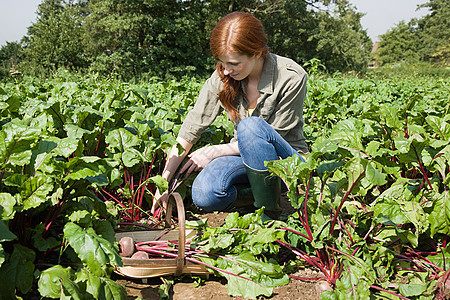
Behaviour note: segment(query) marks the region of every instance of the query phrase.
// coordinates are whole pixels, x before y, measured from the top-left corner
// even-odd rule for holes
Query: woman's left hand
[[[191,172],[196,171],[200,171],[216,157],[220,156],[220,152],[216,144],[211,146],[207,146],[199,149],[193,152],[188,155],[189,159],[185,164],[180,171],[182,173],[187,170],[186,177],[190,175]]]

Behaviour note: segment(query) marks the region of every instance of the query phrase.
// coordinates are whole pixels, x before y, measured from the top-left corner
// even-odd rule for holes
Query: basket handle
[[[178,215],[179,235],[178,255],[176,259],[176,270],[173,276],[181,276],[185,263],[185,245],[186,241],[185,222],[185,211],[184,207],[183,200],[180,194],[176,192],[169,193],[168,204],[166,214],[166,221],[170,226],[172,214],[172,208],[173,202],[170,200],[174,199],[175,204],[176,203]]]

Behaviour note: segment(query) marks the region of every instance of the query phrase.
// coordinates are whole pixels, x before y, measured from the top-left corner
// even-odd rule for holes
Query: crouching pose
[[[271,176],[263,162],[305,154],[308,150],[303,133],[303,123],[302,113],[306,90],[307,75],[304,70],[292,60],[269,52],[267,41],[261,22],[250,13],[234,12],[222,18],[212,31],[210,42],[211,51],[217,62],[216,70],[205,83],[192,110],[188,114],[179,132],[177,140],[186,151],[179,156],[177,147],[173,148],[169,154],[162,176],[169,181],[187,154],[189,158],[180,171],[189,174],[193,171],[200,171],[192,185],[192,199],[195,205],[207,211],[222,211],[228,208],[252,203],[256,208],[265,207],[264,220],[278,218],[281,212],[280,203],[281,180],[277,177]],[[230,143],[203,147],[189,154],[192,147],[198,140],[205,129],[213,123],[216,117],[222,113],[224,108],[235,127],[235,135]],[[168,195],[157,192],[152,211],[160,204],[166,205]]]

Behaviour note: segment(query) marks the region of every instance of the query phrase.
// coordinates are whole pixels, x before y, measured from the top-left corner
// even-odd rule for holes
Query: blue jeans
[[[272,161],[281,158],[283,159],[298,154],[269,124],[262,119],[257,117],[249,117],[240,121],[237,130],[238,148],[239,146],[240,156],[225,156],[219,157],[211,161],[197,176],[192,185],[192,198],[195,205],[209,212],[226,210],[236,200],[237,194],[237,190],[236,185],[249,185],[246,170],[244,164],[256,170],[268,170],[264,165],[264,161]]]

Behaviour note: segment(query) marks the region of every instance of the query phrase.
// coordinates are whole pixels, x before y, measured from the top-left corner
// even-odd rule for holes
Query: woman
[[[303,134],[303,123],[302,113],[306,90],[307,75],[304,70],[292,60],[270,53],[267,44],[267,40],[261,22],[249,13],[233,12],[220,20],[211,33],[210,46],[214,58],[218,61],[216,70],[205,83],[194,107],[188,114],[179,132],[177,140],[185,150],[180,156],[176,146],[171,150],[162,176],[169,181],[202,133],[224,109],[235,126],[235,136],[230,143],[210,146],[199,149],[188,155],[188,159],[180,171],[189,174],[193,171],[201,171],[193,182],[192,191],[192,199],[195,204],[207,211],[222,211],[236,204],[236,198],[244,202],[250,198],[256,208],[266,207],[262,219],[277,219],[281,211],[279,204],[281,183],[279,177],[271,177],[263,162],[309,152]],[[167,192],[161,196],[158,191],[151,211],[154,211],[160,202],[165,207],[167,200]],[[252,193],[249,198],[249,185]]]

